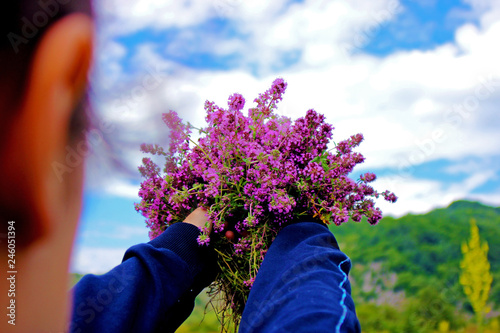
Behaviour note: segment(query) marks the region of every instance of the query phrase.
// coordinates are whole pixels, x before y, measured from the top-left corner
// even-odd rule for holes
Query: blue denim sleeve
[[[199,229],[191,224],[177,223],[168,228],[165,232],[150,242],[133,246],[126,251],[122,263],[103,275],[86,275],[77,283],[71,291],[73,298],[72,318],[69,332],[173,332],[192,312],[196,295],[213,280],[214,274],[207,267],[216,265],[210,249],[200,247],[196,240],[199,234]]]
[[[349,258],[341,252],[333,235],[326,226],[316,223],[303,222],[287,226],[279,233],[268,251],[252,288],[242,316],[239,333],[252,332],[361,332],[360,325],[356,315],[354,303],[352,299],[348,275],[351,265]]]

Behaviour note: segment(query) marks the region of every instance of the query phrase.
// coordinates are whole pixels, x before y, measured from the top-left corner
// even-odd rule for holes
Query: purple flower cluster
[[[245,279],[233,278],[247,293],[266,252],[276,233],[287,224],[304,215],[311,215],[327,224],[333,223],[339,225],[351,219],[358,222],[365,216],[370,224],[375,224],[383,217],[380,209],[376,208],[372,198],[379,198],[379,193],[369,185],[377,177],[372,173],[362,174],[357,182],[348,177],[355,166],[364,161],[364,156],[352,150],[364,140],[362,134],[356,134],[328,149],[334,127],[325,122],[325,117],[313,110],[308,110],[305,116],[294,121],[274,112],[287,87],[287,83],[281,78],[275,80],[270,88],[255,99],[256,106],[249,109],[247,117],[242,111],[246,101],[239,93],[229,96],[227,110],[209,102],[205,103],[207,127],[201,130],[202,136],[197,142],[191,141],[190,130],[173,111],[163,114],[163,119],[170,131],[170,143],[168,153],[156,145],[141,145],[141,151],[166,157],[164,174],[160,174],[160,169],[149,158],[145,158],[139,170],[146,179],[141,185],[139,196],[143,199],[135,207],[147,220],[151,238],[156,237],[170,225],[183,220],[195,207],[201,205],[207,208],[208,223],[212,224],[214,233],[209,236],[207,224],[198,240],[199,244],[204,245],[215,242],[214,246],[229,258],[237,257],[241,267],[234,267],[234,271],[247,271]],[[388,201],[395,202],[397,198],[393,193],[386,191],[381,194]],[[222,236],[228,231],[235,232],[236,236],[232,241]],[[222,277],[230,281],[229,273],[223,271]],[[235,305],[233,296],[229,304]],[[224,285],[227,291],[227,280]]]

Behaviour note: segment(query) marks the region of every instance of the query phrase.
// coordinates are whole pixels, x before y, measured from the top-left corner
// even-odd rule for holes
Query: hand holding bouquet
[[[286,117],[277,115],[275,111],[288,85],[283,79],[276,79],[269,90],[259,95],[255,100],[256,105],[248,110],[248,116],[242,113],[246,100],[239,94],[230,95],[227,109],[219,107],[212,102],[205,102],[207,128],[200,129],[201,138],[195,143],[191,137],[192,126],[184,124],[174,111],[163,114],[163,119],[170,130],[170,143],[168,151],[157,145],[141,145],[142,152],[165,156],[166,162],[163,171],[149,158],[144,158],[140,171],[145,178],[138,193],[142,200],[136,207],[146,219],[151,240],[159,235],[171,224],[182,221],[197,206],[206,206],[208,221],[198,239],[199,246],[212,245],[217,253],[220,272],[212,287],[212,292],[223,296],[222,311],[231,310],[232,321],[238,323],[250,290],[267,251],[277,233],[288,224],[306,218],[339,225],[351,219],[359,223],[364,215],[370,224],[375,224],[383,217],[380,209],[375,207],[373,199],[380,196],[369,184],[377,177],[372,173],[365,173],[356,182],[347,176],[355,166],[364,161],[364,156],[352,150],[364,140],[361,134],[354,135],[329,149],[333,127],[325,122],[325,117],[309,109],[304,117],[293,121]],[[388,201],[395,202],[397,196],[385,190],[381,195]]]

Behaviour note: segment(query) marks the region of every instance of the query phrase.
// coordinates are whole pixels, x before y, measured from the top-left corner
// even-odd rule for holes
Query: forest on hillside
[[[500,302],[500,208],[490,207],[477,202],[458,201],[445,208],[436,209],[424,215],[407,215],[397,219],[388,216],[375,226],[364,223],[350,223],[339,228],[331,227],[342,249],[351,258],[353,265],[350,277],[353,297],[357,305],[357,310],[364,332],[437,332],[442,331],[475,332],[474,319],[474,312],[459,282],[461,270],[460,263],[463,257],[460,246],[470,238],[470,220],[475,218],[481,240],[489,245],[488,258],[493,279],[488,301],[491,310],[486,317],[486,326],[493,332],[500,332],[498,325]]]

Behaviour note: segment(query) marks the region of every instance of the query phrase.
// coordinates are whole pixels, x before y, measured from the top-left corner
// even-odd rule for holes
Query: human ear
[[[81,193],[81,165],[78,171],[70,175],[79,179],[62,179],[53,172],[52,163],[64,156],[70,135],[69,130],[72,113],[85,92],[93,51],[93,22],[89,16],[82,14],[71,14],[57,21],[41,36],[32,59],[22,103],[8,143],[11,167],[11,183],[23,192],[23,204],[29,203],[24,209],[29,210],[30,228],[35,228],[40,236],[51,229],[54,221],[65,218],[68,213],[68,192]],[[73,200],[82,200],[80,194]]]

